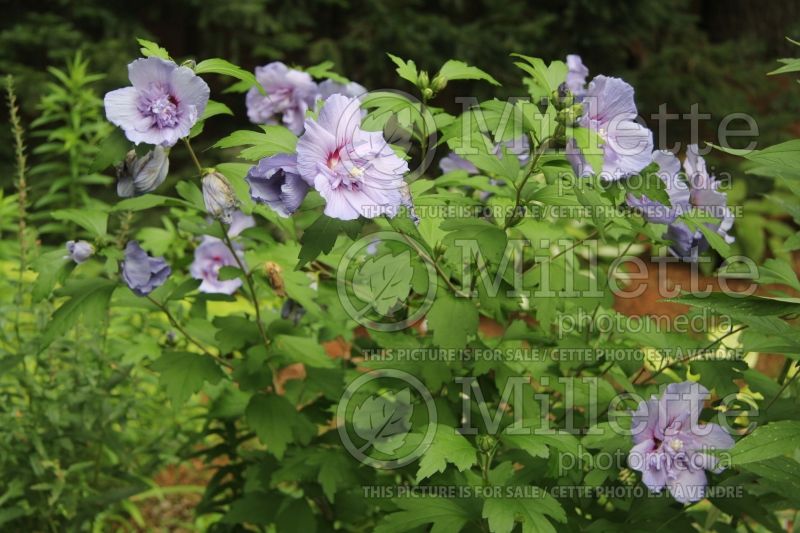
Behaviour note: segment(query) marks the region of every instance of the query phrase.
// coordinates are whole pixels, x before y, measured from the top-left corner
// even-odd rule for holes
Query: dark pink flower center
[[[171,94],[167,87],[157,84],[152,84],[147,90],[142,92],[140,96],[139,110],[142,114],[149,117],[153,120],[154,125],[160,129],[176,127],[179,121],[179,110],[178,106],[179,102],[175,96]]]

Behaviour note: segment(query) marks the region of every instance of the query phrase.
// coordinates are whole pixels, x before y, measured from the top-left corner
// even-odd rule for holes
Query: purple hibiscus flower
[[[251,88],[246,95],[246,102],[248,118],[255,124],[273,124],[277,123],[276,115],[280,114],[283,124],[293,132],[298,135],[302,133],[306,111],[314,105],[318,92],[317,86],[309,74],[289,68],[281,62],[273,62],[255,69],[255,77],[267,94],[263,94],[255,87]]]
[[[695,502],[703,498],[707,482],[705,469],[718,473],[722,470],[716,457],[709,453],[712,449],[728,449],[734,445],[733,438],[717,424],[699,424],[698,420],[704,401],[709,395],[708,390],[700,384],[687,382],[669,384],[660,398],[653,397],[645,402],[641,402],[632,417],[632,432],[634,445],[628,456],[628,463],[631,468],[642,473],[642,480],[651,491],[660,492],[666,487],[674,498],[681,503]]]
[[[278,154],[261,160],[258,164],[250,169],[246,177],[249,186],[252,199],[257,202],[266,204],[283,217],[287,217],[293,213],[299,208],[309,189],[309,185],[301,178],[297,166],[297,155]]]
[[[106,94],[104,100],[106,115],[109,121],[123,129],[127,138],[136,144],[143,143],[166,146],[173,146],[179,139],[188,135],[192,127],[204,111],[208,101],[210,92],[207,84],[188,67],[178,66],[174,62],[154,57],[135,60],[128,65],[129,78],[133,86],[112,91]]]
[[[683,167],[688,181],[688,197],[682,207],[685,211],[691,208],[696,209],[701,216],[707,216],[717,219],[716,223],[706,222],[707,227],[721,236],[727,244],[734,242],[735,238],[727,233],[733,226],[734,219],[733,212],[727,205],[727,194],[718,191],[719,183],[714,177],[708,173],[705,161],[699,154],[697,145],[693,144],[687,147],[687,152]],[[707,239],[699,229],[692,231],[686,223],[680,220],[675,220],[668,227],[665,237],[672,241],[670,252],[677,257],[692,261],[696,260],[699,254],[707,250],[709,246]]]
[[[306,119],[305,132],[297,144],[297,167],[302,178],[317,190],[326,201],[325,214],[336,219],[351,220],[362,216],[373,218],[383,214],[394,216],[403,201],[404,174],[408,172],[408,163],[397,156],[380,132],[371,132],[360,129],[362,116],[358,99],[335,94],[329,97],[325,102],[318,119]]]
[[[577,175],[582,176],[599,173],[603,179],[615,181],[640,171],[650,163],[653,149],[653,139],[652,132],[635,121],[637,114],[632,86],[619,78],[608,77],[599,75],[590,82],[583,99],[583,113],[578,122],[580,126],[594,131],[599,137],[603,155],[603,165],[601,169],[595,169],[588,163],[573,138],[568,142],[566,154]]]
[[[142,249],[137,241],[129,241],[126,246],[124,258],[121,268],[121,274],[124,281],[133,292],[139,296],[145,296],[163,284],[171,273],[171,268],[162,257],[152,258]]]
[[[193,262],[190,266],[190,275],[195,279],[202,280],[198,291],[206,293],[213,293],[232,294],[241,287],[242,283],[241,279],[219,280],[219,271],[224,266],[238,267],[236,258],[226,244],[220,239],[205,235],[200,245],[195,249]],[[240,260],[244,262],[241,252],[237,250]]]
[[[666,191],[671,205],[667,206],[642,194],[638,199],[630,192],[626,197],[627,204],[649,222],[659,224],[671,224],[689,206],[689,191],[688,184],[680,178],[680,162],[676,156],[669,151],[657,150],[652,153],[652,162],[656,163],[659,168],[656,174],[665,184]]]
[[[580,99],[586,94],[586,80],[589,74],[589,70],[583,63],[579,55],[569,54],[566,58],[566,63],[568,70],[565,82],[567,87],[576,98]]]
[[[363,86],[355,82],[349,82],[346,84],[342,84],[329,79],[328,79],[318,84],[318,96],[323,100],[334,94],[340,94],[349,97],[357,97],[366,93],[367,89]]]

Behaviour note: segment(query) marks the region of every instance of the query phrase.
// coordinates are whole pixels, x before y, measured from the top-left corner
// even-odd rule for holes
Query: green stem
[[[203,167],[202,167],[197,156],[191,145],[190,141],[188,137],[184,137],[183,140],[197,169],[199,174],[202,175],[203,171]]]
[[[797,370],[791,378],[785,381],[781,388],[771,400],[767,405],[764,410],[766,413],[769,409],[777,400],[783,393],[800,375],[800,370]]]
[[[540,143],[530,163],[525,176],[521,182],[516,188],[515,205],[510,217],[507,218],[504,225],[504,229],[507,229],[518,221],[517,213],[521,206],[521,197],[522,191],[527,182],[534,173],[540,159],[549,146],[551,137],[547,137]]]
[[[252,304],[255,310],[256,320],[259,333],[265,346],[268,347],[270,343],[269,339],[265,331],[261,315],[260,306],[257,295],[253,278],[252,272],[247,270],[228,234],[225,224],[220,220],[219,222],[222,230],[223,240],[226,245],[231,252],[237,264],[238,268],[242,271],[249,290]]]
[[[171,313],[167,307],[150,296],[146,294],[146,298],[165,314],[171,325],[183,335],[186,340],[197,347],[205,354],[215,359],[228,368],[232,368],[232,365],[228,362],[212,353],[207,349],[198,341],[191,336],[180,324]]]

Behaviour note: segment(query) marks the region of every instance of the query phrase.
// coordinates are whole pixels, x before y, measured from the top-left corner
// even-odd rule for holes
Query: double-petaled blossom
[[[217,238],[205,236],[199,246],[195,249],[193,262],[190,266],[190,276],[201,281],[199,292],[212,293],[233,294],[242,284],[241,279],[219,280],[219,272],[222,267],[227,266],[235,267],[239,266],[233,253],[223,241]],[[241,252],[237,250],[240,260],[244,261]]]
[[[659,224],[670,224],[681,214],[685,211],[689,204],[689,185],[680,176],[680,162],[676,156],[669,151],[657,150],[652,153],[652,162],[658,165],[657,176],[664,182],[666,191],[670,201],[670,206],[649,198],[644,193],[638,198],[631,193],[626,196],[626,200],[629,206],[641,215],[648,222]]]
[[[134,150],[129,151],[124,161],[117,165],[117,194],[124,198],[145,194],[153,191],[163,183],[168,173],[169,167],[169,161],[167,152],[161,145],[156,147],[139,158]]]
[[[109,121],[123,129],[128,139],[137,144],[142,142],[155,145],[172,146],[181,138],[186,137],[195,123],[205,110],[210,94],[208,85],[189,68],[184,66],[178,66],[174,62],[154,57],[135,60],[127,66],[132,86],[112,91],[106,94],[104,100],[106,115]]]
[[[121,268],[122,278],[130,289],[139,296],[145,296],[163,284],[171,273],[171,269],[163,257],[151,257],[142,249],[137,241],[129,241],[126,247]]]
[[[608,77],[600,75],[594,78],[589,84],[582,101],[583,114],[578,121],[579,126],[589,129],[597,135],[599,146],[589,149],[602,149],[603,167],[597,170],[589,164],[573,138],[567,144],[567,157],[578,176],[598,174],[605,180],[615,181],[640,171],[650,163],[653,149],[653,139],[652,132],[635,121],[637,114],[632,86],[619,78]]]
[[[302,179],[297,168],[297,155],[279,154],[260,160],[258,164],[249,170],[246,179],[250,187],[250,193],[253,200],[260,203],[265,203],[282,217],[287,217],[293,213],[299,208],[309,189],[309,185]]]
[[[626,199],[628,204],[643,216],[649,222],[668,225],[664,238],[671,240],[670,253],[687,260],[696,260],[700,253],[708,249],[709,243],[701,230],[697,229],[693,231],[685,221],[678,219],[681,215],[694,210],[702,217],[716,219],[716,222],[705,222],[706,227],[717,233],[729,244],[735,240],[728,233],[734,223],[733,211],[727,205],[727,195],[719,190],[719,182],[708,173],[705,161],[699,154],[697,145],[688,145],[682,174],[679,161],[669,152],[659,151],[653,152],[653,161],[659,165],[658,175],[665,183],[671,205],[667,206],[644,195],[637,199],[630,193]]]
[[[211,172],[202,177],[202,193],[206,210],[211,216],[220,220],[225,223],[230,224],[232,220],[233,213],[237,210],[239,202],[232,187],[226,177],[218,172]]]
[[[403,201],[404,174],[408,172],[408,163],[397,156],[380,132],[372,132],[361,129],[362,116],[359,99],[336,94],[326,100],[317,120],[308,118],[305,123],[305,132],[297,142],[297,167],[302,178],[317,190],[326,201],[325,214],[333,218],[351,220],[362,216],[372,218],[385,214],[394,217]]]
[[[580,99],[586,94],[586,80],[589,74],[589,70],[583,63],[579,55],[569,54],[566,58],[566,63],[568,70],[565,83],[570,92],[577,98]]]
[[[364,86],[352,81],[345,84],[338,83],[330,79],[321,82],[318,86],[318,96],[323,100],[334,94],[340,94],[349,97],[357,97],[364,94],[368,91]]]
[[[688,146],[684,165],[684,169],[689,185],[689,208],[696,210],[700,216],[716,219],[716,222],[704,222],[705,226],[712,231],[720,235],[726,243],[732,243],[736,239],[727,232],[732,228],[734,220],[733,211],[727,206],[727,194],[719,191],[719,183],[713,175],[709,175],[704,158],[699,155],[698,146],[694,144]],[[709,244],[705,236],[698,228],[693,233],[684,222],[678,220],[668,227],[667,235],[674,242],[670,249],[673,254],[679,257],[693,259],[708,248]]]
[[[238,267],[239,263],[231,250],[224,241],[218,238],[206,235],[194,252],[194,258],[189,270],[192,277],[201,281],[199,292],[210,293],[232,294],[241,287],[242,283],[241,279],[219,280],[219,270],[225,266]],[[228,235],[233,238],[246,229],[254,226],[255,222],[252,217],[245,215],[240,211],[235,211],[232,215],[232,220],[228,229]],[[244,265],[244,256],[238,244],[234,244],[239,261]]]
[[[285,64],[277,61],[255,69],[255,78],[264,90],[265,95],[256,87],[251,88],[246,95],[246,102],[248,118],[255,124],[273,124],[278,122],[276,116],[280,115],[281,122],[294,133],[298,135],[302,133],[306,111],[313,107],[318,93],[317,85],[308,73],[288,68]]]
[[[715,449],[729,449],[734,443],[732,437],[720,426],[712,423],[702,424],[698,422],[704,399],[709,396],[708,390],[700,384],[688,382],[669,384],[660,398],[653,397],[649,400],[641,403],[633,414],[631,428],[634,445],[628,456],[628,463],[631,468],[642,473],[642,480],[651,491],[661,492],[665,487],[678,502],[685,503],[697,501],[704,497],[707,480],[705,470],[719,473],[722,469],[716,456],[709,452]]]
[[[95,252],[93,245],[86,241],[82,240],[77,241],[71,240],[66,242],[66,247],[68,255],[67,257],[77,264],[81,264],[90,258]]]

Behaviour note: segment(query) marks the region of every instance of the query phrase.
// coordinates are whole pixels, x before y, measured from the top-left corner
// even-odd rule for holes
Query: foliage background
[[[312,65],[328,59],[335,61],[338,71],[372,89],[399,86],[384,52],[415,58],[422,68],[436,68],[449,58],[457,58],[485,69],[505,85],[495,96],[522,95],[509,53],[513,51],[550,60],[560,58],[566,51],[581,54],[594,73],[622,76],[636,88],[640,112],[647,117],[665,102],[669,111],[686,112],[692,103],[714,116],[703,132],[708,140],[719,118],[730,112],[746,112],[758,119],[763,146],[773,143],[799,128],[794,119],[800,109],[789,78],[763,76],[774,67],[774,59],[791,54],[784,37],[800,32],[800,4],[792,0],[755,1],[751,0],[617,0],[602,2],[591,0],[486,0],[471,2],[463,0],[304,0],[289,2],[273,0],[142,0],[134,4],[121,0],[6,0],[0,25],[0,73],[12,73],[17,80],[23,111],[31,116],[46,86],[48,65],[63,66],[78,49],[90,60],[93,71],[106,73],[99,91],[127,85],[126,63],[138,54],[135,37],[149,38],[164,45],[175,57],[224,57],[247,69],[277,59],[291,64]],[[0,132],[0,186],[10,187],[11,146],[8,130]],[[457,95],[488,96],[488,85],[463,83],[442,96],[441,102],[452,102]],[[227,103],[241,122],[245,103],[236,95],[228,95]],[[668,130],[669,143],[687,138],[686,123]],[[228,132],[234,124],[220,121],[215,126]]]
[[[49,187],[56,206],[37,205],[31,217],[38,245],[52,245],[54,258],[76,227],[52,223],[48,207],[89,207],[96,200],[116,201],[111,178],[86,173],[99,141],[112,129],[103,119],[99,96],[109,89],[127,85],[126,63],[139,55],[136,37],[150,38],[166,47],[177,58],[225,57],[247,69],[278,59],[291,64],[312,65],[328,59],[335,61],[340,72],[370,88],[401,87],[384,52],[415,59],[421,67],[433,71],[451,56],[481,67],[505,84],[498,92],[483,84],[457,83],[438,99],[455,115],[461,111],[453,102],[456,96],[496,97],[524,95],[509,53],[513,51],[553,60],[569,52],[580,53],[593,72],[622,76],[636,87],[640,112],[647,117],[663,102],[671,112],[685,112],[694,103],[714,116],[701,133],[701,138],[714,140],[713,127],[724,114],[741,111],[753,115],[761,128],[760,145],[765,146],[798,135],[796,87],[791,77],[766,77],[778,57],[793,54],[783,37],[800,31],[800,4],[787,0],[764,3],[743,0],[726,2],[670,0],[600,2],[585,0],[530,2],[520,1],[341,1],[189,0],[136,2],[81,0],[7,3],[0,25],[0,73],[13,75],[29,136],[33,201]],[[174,459],[199,424],[189,410],[166,418],[161,409],[167,400],[152,371],[141,368],[134,348],[157,336],[170,341],[168,325],[135,304],[106,327],[112,346],[82,330],[59,342],[26,370],[38,377],[27,393],[37,399],[28,419],[5,397],[4,428],[15,427],[0,444],[0,456],[22,482],[16,485],[38,492],[25,497],[36,509],[53,507],[53,517],[45,517],[54,531],[62,520],[82,521],[87,499],[125,480],[131,471],[145,480]],[[264,454],[254,454],[227,466],[236,476],[235,491],[252,489],[251,479],[299,479],[318,466],[300,452],[276,475],[276,461]],[[211,79],[213,93],[236,113],[210,122],[204,138],[213,139],[239,128],[248,128],[241,94],[221,95],[221,80]],[[38,302],[23,318],[18,351],[31,348],[52,311],[50,302]],[[757,235],[766,222],[758,216],[737,221],[738,241],[754,259],[766,252]],[[13,192],[13,148],[8,127],[0,129],[0,188]],[[11,314],[28,295],[16,296],[14,265],[2,265],[0,310]],[[177,232],[163,219],[164,228],[145,228],[138,235],[165,254]],[[0,202],[0,228],[3,251],[16,250],[14,210]],[[731,194],[731,199],[756,198],[773,182],[750,176],[736,176],[746,187]],[[169,187],[193,172],[184,150],[175,150]],[[16,435],[38,435],[46,442],[59,445],[51,449],[19,447]],[[176,271],[185,271],[190,258],[181,245],[168,250]],[[54,91],[52,69],[73,62],[65,83]],[[686,124],[670,130],[663,144],[687,140]],[[28,455],[45,465],[43,474],[56,480],[44,486],[40,473],[27,467]],[[121,220],[113,237],[121,243],[136,230]],[[236,425],[228,422],[212,429],[237,442]],[[86,128],[70,127],[68,110],[77,108]],[[213,486],[198,512],[216,511]],[[77,151],[64,152],[68,134],[80,134]],[[186,312],[190,320],[205,315],[205,300]],[[75,186],[52,194],[55,178]],[[90,63],[86,70],[72,60],[77,51]],[[203,163],[213,164],[218,152],[203,152]],[[288,506],[286,517],[311,517]],[[284,255],[294,261],[297,248],[284,247]],[[138,222],[151,225],[157,219],[150,212]],[[277,302],[269,314],[270,321],[279,315]],[[211,141],[199,140],[197,148],[203,151]],[[127,371],[132,377],[117,381]]]

